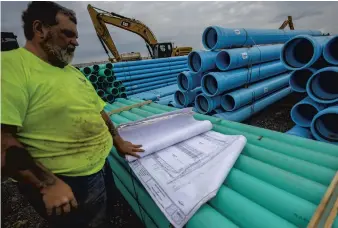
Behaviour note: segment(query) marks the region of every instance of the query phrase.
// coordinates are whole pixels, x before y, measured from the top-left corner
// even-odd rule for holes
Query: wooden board
[[[138,107],[152,103],[152,101],[150,100],[143,102],[127,106],[117,109],[107,113],[108,115],[108,116],[119,113],[123,111],[127,111],[133,108],[138,108]]]

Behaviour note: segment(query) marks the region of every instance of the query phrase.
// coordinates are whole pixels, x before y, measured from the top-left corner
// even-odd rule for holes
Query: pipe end
[[[325,60],[329,63],[334,65],[338,65],[338,36],[334,36],[336,37],[331,38],[325,46],[323,50],[323,56]]]
[[[224,51],[221,51],[217,54],[216,59],[216,65],[219,70],[224,71],[228,70],[229,66],[231,62],[231,59],[229,54],[226,50],[222,50]]]
[[[203,76],[201,86],[203,93],[204,93],[209,96],[214,96],[218,94],[218,83],[216,78],[211,74],[205,74],[207,75]]]
[[[229,94],[224,94],[226,95],[222,96],[221,103],[222,108],[226,111],[233,111],[235,108],[236,103],[235,102],[234,98]]]
[[[216,28],[214,26],[210,26],[205,29],[202,36],[202,42],[204,47],[208,50],[214,50],[216,47],[218,39],[218,34]]]

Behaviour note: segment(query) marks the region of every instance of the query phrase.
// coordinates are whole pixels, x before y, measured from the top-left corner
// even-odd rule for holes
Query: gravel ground
[[[1,211],[2,215],[1,224],[3,228],[43,228],[48,227],[46,221],[40,217],[18,191],[16,184],[9,180],[4,180],[1,185],[1,194],[2,192],[1,202],[2,206]],[[268,108],[257,114],[245,122],[247,124],[277,131],[284,132],[292,128],[294,124],[290,118],[289,114],[292,106],[304,97],[304,96],[297,94],[292,94],[287,97],[274,104]],[[116,194],[117,198],[114,204],[115,212],[112,227],[125,228],[136,227],[138,228],[143,226],[141,222],[121,194],[117,190]]]

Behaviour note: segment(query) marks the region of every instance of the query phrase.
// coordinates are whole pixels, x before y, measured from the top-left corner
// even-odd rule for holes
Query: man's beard
[[[67,65],[73,60],[75,47],[73,46],[69,46],[66,48],[62,48],[54,44],[53,41],[51,31],[43,42],[42,40],[41,46],[46,53],[48,58],[48,61],[53,65],[58,67],[63,68]]]

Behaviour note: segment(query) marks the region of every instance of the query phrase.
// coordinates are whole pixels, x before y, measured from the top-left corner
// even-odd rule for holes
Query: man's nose
[[[71,39],[71,44],[75,46],[79,46],[79,44],[77,40],[78,39],[73,39],[72,41]]]

